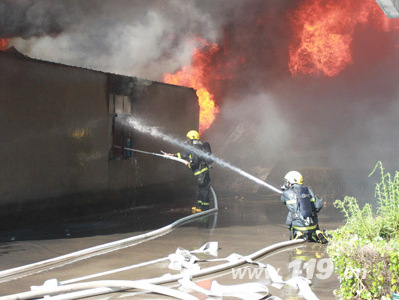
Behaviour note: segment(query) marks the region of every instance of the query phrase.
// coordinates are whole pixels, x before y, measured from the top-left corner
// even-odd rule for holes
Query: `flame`
[[[195,89],[200,108],[199,133],[201,134],[211,126],[214,121],[219,110],[214,101],[214,95],[209,92],[206,86],[207,84],[207,75],[210,70],[208,70],[212,65],[210,60],[213,54],[220,50],[216,44],[209,45],[211,44],[206,43],[206,46],[200,50],[199,49],[195,49],[190,67],[184,67],[179,71],[173,74],[168,73],[164,75],[163,81],[166,83],[191,87]]]
[[[2,38],[0,38],[0,50],[3,50],[7,45],[7,40]]]
[[[288,66],[291,73],[295,75],[299,73],[311,75],[316,75],[323,74],[330,77],[335,76],[342,71],[349,65],[353,63],[351,48],[355,26],[373,21],[374,24],[383,30],[387,31],[392,29],[387,18],[374,0],[341,0],[333,1],[305,0],[301,6],[291,15],[290,19],[297,40],[290,45],[289,54],[290,57]]]

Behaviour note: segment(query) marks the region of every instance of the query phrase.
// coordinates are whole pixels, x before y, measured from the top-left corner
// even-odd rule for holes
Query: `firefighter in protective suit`
[[[211,182],[210,177],[209,166],[211,162],[208,158],[204,157],[193,151],[189,151],[185,152],[179,152],[174,155],[187,161],[187,166],[192,170],[197,182],[197,202],[196,206],[192,207],[192,212],[195,213],[207,210],[209,209],[209,202]],[[186,143],[187,143],[195,148],[207,153],[211,154],[211,151],[209,143],[202,143],[198,132],[194,130],[190,130],[186,136]]]
[[[320,230],[318,223],[318,218],[317,214],[322,208],[322,199],[317,198],[311,189],[303,185],[303,177],[298,171],[289,171],[284,178],[284,183],[281,188],[283,192],[280,200],[286,205],[289,211],[286,220],[285,224],[291,232],[290,236],[294,239],[303,238],[312,241],[323,243],[327,243],[328,241],[324,232]]]

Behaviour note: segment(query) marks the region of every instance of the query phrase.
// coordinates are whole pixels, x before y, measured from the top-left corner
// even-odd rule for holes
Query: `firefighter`
[[[181,158],[187,161],[187,166],[192,170],[197,182],[197,202],[196,206],[192,207],[192,212],[195,213],[207,210],[209,209],[209,203],[211,182],[209,169],[212,162],[209,158],[201,156],[200,154],[193,151],[189,151],[185,152],[181,152],[174,154],[176,157]],[[199,133],[195,130],[191,130],[187,133],[185,142],[195,148],[207,153],[211,154],[211,151],[209,143],[202,143],[200,139]]]
[[[296,239],[301,238],[311,241],[323,243],[327,243],[328,241],[324,232],[320,230],[318,223],[318,218],[317,214],[322,208],[322,199],[318,199],[310,188],[303,185],[303,178],[300,172],[294,171],[289,171],[284,178],[284,183],[281,188],[283,192],[280,200],[286,205],[289,211],[286,220],[285,224],[290,231],[290,238]]]

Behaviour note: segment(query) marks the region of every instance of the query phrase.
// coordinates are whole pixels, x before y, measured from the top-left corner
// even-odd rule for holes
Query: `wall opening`
[[[110,160],[121,160],[132,159],[133,155],[132,151],[127,150],[126,148],[131,148],[133,141],[133,135],[131,130],[125,126],[123,126],[123,120],[132,115],[133,112],[132,109],[133,106],[131,97],[124,95],[120,95],[111,93],[109,96],[109,112],[111,128],[111,143]]]

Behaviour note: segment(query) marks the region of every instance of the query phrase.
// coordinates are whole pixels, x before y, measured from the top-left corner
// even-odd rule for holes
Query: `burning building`
[[[194,195],[191,172],[177,163],[127,151],[126,146],[155,152],[176,150],[170,145],[143,135],[124,125],[124,119],[131,117],[139,117],[162,130],[178,137],[183,137],[188,129],[198,128],[199,112],[196,94],[193,89],[132,77],[113,74],[30,58],[20,53],[14,47],[0,52],[0,113],[2,122],[0,129],[2,140],[0,150],[2,161],[0,186],[1,228],[13,227],[20,223],[57,218],[83,215],[159,202],[165,203]]]
[[[334,194],[338,188],[329,178],[318,176],[331,171],[345,184],[345,191],[331,198],[353,193],[353,189],[362,190],[369,184],[368,174],[379,159],[393,168],[397,167],[396,147],[396,121],[399,108],[398,103],[399,19],[388,19],[375,0],[297,0],[244,1],[236,0],[206,0],[189,2],[150,0],[128,2],[120,0],[108,1],[93,0],[72,2],[41,0],[32,2],[7,1],[0,9],[0,47],[13,45],[31,57],[119,74],[136,74],[157,81],[186,86],[196,90],[200,107],[200,129],[203,139],[209,141],[215,154],[238,167],[276,186],[280,184],[282,176],[291,169],[303,170],[305,178],[312,178],[307,183],[324,193],[328,181]],[[219,195],[226,191],[234,195],[259,191],[260,197],[265,192],[234,173],[227,177],[223,170],[214,168],[212,181]]]

